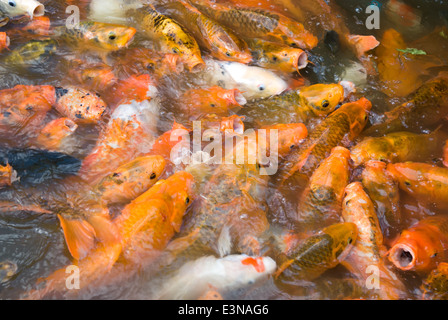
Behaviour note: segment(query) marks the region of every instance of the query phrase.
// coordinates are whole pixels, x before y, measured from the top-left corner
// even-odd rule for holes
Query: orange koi
[[[182,107],[193,119],[205,114],[215,114],[219,116],[229,116],[229,110],[238,107],[240,107],[246,103],[246,100],[238,89],[233,89],[227,90],[217,86],[204,89],[192,89],[185,92],[181,98]]]
[[[81,88],[72,86],[66,87],[56,87],[56,103],[55,107],[58,112],[64,116],[69,118],[73,121],[79,123],[91,123],[96,124],[102,117],[106,110],[106,103],[100,98],[99,94],[91,92]]]
[[[66,138],[74,134],[74,133],[79,126],[69,118],[60,118],[52,121],[47,124],[42,130],[36,140],[36,144],[40,147],[52,151],[56,151],[60,150]]]
[[[402,232],[400,236],[393,244],[388,253],[389,260],[398,268],[405,271],[415,271],[423,273],[429,272],[435,268],[438,262],[446,261],[448,257],[448,220],[446,216],[434,216],[422,220],[418,222]]]
[[[56,102],[55,88],[51,86],[32,86],[18,85],[13,88],[1,90],[0,93],[0,134],[4,135],[13,136],[16,140],[18,134],[28,134],[32,132],[41,125],[47,113]]]

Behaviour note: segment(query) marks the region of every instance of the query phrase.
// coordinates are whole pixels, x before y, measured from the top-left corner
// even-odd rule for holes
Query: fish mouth
[[[406,271],[410,270],[415,267],[416,263],[416,253],[414,249],[407,245],[403,244],[397,244],[392,247],[389,253],[389,260],[398,268],[402,270]]]
[[[5,17],[5,18],[0,19],[0,27],[2,27],[8,24],[9,20],[10,20],[9,17]]]
[[[6,35],[5,42],[5,46],[8,47],[9,47],[10,43],[10,38],[7,36]]]
[[[66,119],[64,122],[64,126],[67,128],[70,133],[71,133],[75,132],[78,126],[76,123],[69,119]]]
[[[31,8],[28,12],[28,13],[32,19],[33,15],[35,17],[39,17],[44,15],[45,13],[45,9],[44,5],[40,4],[38,4],[38,5],[31,10]]]
[[[302,69],[306,67],[308,63],[308,57],[307,53],[302,50],[298,49],[297,50],[297,54],[294,54],[293,63],[294,68],[298,70]]]
[[[187,58],[186,61],[187,66],[190,72],[195,73],[199,72],[205,69],[206,66],[204,61],[203,61],[201,57],[197,57],[195,56],[190,59]]]
[[[228,90],[224,95],[224,99],[226,99],[226,101],[232,105],[237,105],[241,106],[246,104],[248,102],[247,101],[238,89]]]

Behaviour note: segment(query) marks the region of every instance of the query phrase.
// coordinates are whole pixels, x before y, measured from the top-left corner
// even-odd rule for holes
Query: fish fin
[[[224,226],[222,229],[217,242],[218,251],[220,255],[220,257],[223,257],[231,253],[232,241],[230,233],[230,229],[228,226]]]
[[[96,235],[95,230],[88,222],[83,220],[67,219],[58,214],[59,219],[61,224],[68,249],[73,258],[77,260],[83,259],[95,245],[95,237]]]
[[[90,217],[88,221],[95,231],[96,237],[98,240],[106,245],[112,244],[116,244],[121,242],[121,237],[118,231],[115,226],[109,218],[105,216],[97,215],[96,216]]]
[[[279,263],[279,266],[277,270],[273,275],[274,279],[277,279],[280,274],[290,266],[294,261],[294,259],[287,259],[286,256],[281,255],[285,258],[280,257],[281,263]]]
[[[371,36],[353,35],[349,35],[348,34],[347,39],[350,44],[354,46],[355,51],[356,55],[358,58],[364,56],[366,52],[371,50],[377,47],[380,43],[374,36],[370,35]]]

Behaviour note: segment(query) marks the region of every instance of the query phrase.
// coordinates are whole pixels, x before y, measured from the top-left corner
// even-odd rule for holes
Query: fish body
[[[56,87],[56,100],[55,109],[62,115],[69,118],[76,123],[87,123],[96,124],[102,117],[106,110],[106,104],[97,93],[92,92],[79,87],[71,86],[66,87]]]
[[[424,281],[422,285],[423,292],[423,299],[428,300],[448,300],[448,263],[442,262],[438,264],[437,268],[431,271],[431,272]]]
[[[178,54],[187,66],[190,71],[192,71],[203,68],[204,64],[201,54],[199,46],[192,34],[191,34],[175,20],[159,12],[150,6],[146,6],[137,10],[130,10],[129,13],[135,19],[138,26],[148,37],[158,42],[162,51],[166,53],[171,53]]]
[[[158,299],[171,300],[175,300],[196,299],[206,292],[210,286],[222,294],[234,290],[248,288],[265,280],[275,271],[276,265],[275,261],[268,257],[255,257],[244,255],[229,255],[223,258],[217,258],[213,256],[206,256],[186,263],[178,270],[174,276],[166,281],[158,294]]]
[[[193,198],[192,189],[193,179],[191,175],[185,172],[180,172],[165,180],[161,181],[127,205],[123,210],[121,215],[106,225],[102,225],[99,231],[111,233],[115,236],[106,241],[100,242],[95,247],[86,257],[75,264],[79,267],[80,276],[83,280],[81,287],[83,289],[89,286],[100,284],[104,281],[114,281],[114,277],[121,279],[125,279],[132,274],[127,268],[127,272],[116,274],[113,268],[122,253],[129,263],[145,263],[149,264],[153,255],[157,255],[179,228],[186,209]],[[25,299],[41,299],[55,293],[67,295],[73,294],[66,286],[66,267],[54,272],[43,281],[43,287],[29,292],[25,295]],[[135,251],[143,246],[145,250]],[[123,270],[117,267],[118,272]]]
[[[193,4],[203,13],[232,30],[244,39],[249,38],[259,38],[276,42],[303,49],[311,49],[315,47],[318,41],[316,37],[306,30],[302,24],[291,19],[279,13],[274,13],[266,10],[250,8],[232,7],[214,3],[195,1]]]
[[[269,41],[258,39],[247,40],[254,61],[254,65],[265,68],[277,70],[289,73],[295,72],[306,67],[308,63],[308,56],[306,52],[301,49],[288,46]]]
[[[96,145],[92,151],[84,160],[81,168],[80,175],[92,185],[96,184],[99,180],[118,167],[135,158],[148,152],[153,144],[155,137],[155,130],[157,123],[157,116],[159,109],[157,99],[152,99],[151,101],[145,100],[139,103],[133,101],[129,104],[123,104],[116,108],[112,114],[107,126],[101,134]]]
[[[393,243],[391,248],[388,253],[389,260],[399,269],[405,271],[415,271],[419,273],[427,273],[436,268],[438,263],[446,261],[447,257],[448,233],[448,219],[444,216],[436,216],[426,218],[421,220],[402,232],[399,238]]]
[[[312,227],[315,230],[337,222],[340,220],[341,207],[344,194],[344,190],[349,181],[350,170],[351,168],[349,161],[350,157],[350,153],[348,149],[341,147],[334,147],[328,158],[325,159],[314,172],[310,179],[309,185],[302,194],[297,210],[296,221],[302,227],[308,230]]]
[[[357,236],[356,224],[346,222],[344,223],[335,224],[325,228],[317,234],[307,238],[295,247],[290,249],[290,252],[282,254],[284,262],[279,263],[279,267],[275,275],[276,281],[280,286],[295,286],[299,280],[305,280],[311,281],[319,277],[323,272],[336,266],[347,256],[356,240]]]
[[[351,157],[356,167],[363,164],[370,160],[376,160],[393,163],[397,162],[416,161],[422,161],[431,158],[436,158],[440,153],[440,146],[447,137],[437,131],[427,134],[418,134],[410,132],[394,132],[381,137],[366,137],[351,149]]]
[[[258,168],[254,165],[221,164],[215,171],[203,189],[201,196],[193,206],[193,214],[190,219],[186,221],[180,236],[176,241],[187,244],[183,250],[177,254],[176,259],[190,260],[208,254],[223,256],[233,252],[248,254],[256,254],[260,251],[259,237],[269,226],[266,216],[266,210],[264,197],[267,185],[267,176],[260,176]]]
[[[206,61],[207,67],[203,75],[204,79],[211,85],[218,85],[226,89],[238,89],[246,99],[264,98],[279,94],[287,89],[287,83],[281,78],[271,71],[255,66],[248,66],[242,63],[225,61],[218,61],[210,59]]]
[[[438,124],[442,119],[448,115],[448,80],[445,74],[441,73],[438,77],[427,82],[417,89],[413,95],[411,100],[395,108],[391,111],[385,113],[383,121],[368,128],[364,133],[365,135],[374,136],[382,135],[393,132],[413,130],[422,131]]]
[[[379,270],[379,277],[377,285],[372,287],[380,291],[373,291],[372,295],[376,295],[382,299],[398,300],[404,291],[404,286],[392,272],[384,264],[383,257],[386,253],[386,249],[383,243],[383,235],[380,227],[379,220],[372,201],[364,190],[361,182],[353,182],[345,188],[346,195],[343,201],[343,206],[342,215],[345,222],[352,222],[357,226],[358,236],[353,248],[346,259],[344,263],[349,266],[349,270],[362,280],[367,281],[370,275],[369,266],[376,266]]]
[[[387,164],[381,161],[372,160],[365,163],[364,171],[362,171],[362,183],[375,207],[375,211],[378,217],[382,231],[386,236],[390,236],[399,226],[402,220],[400,206],[400,201],[398,184],[390,173],[386,169]]]
[[[262,121],[262,123],[270,124],[294,122],[299,122],[307,125],[313,119],[325,117],[334,111],[338,105],[344,98],[344,90],[342,86],[338,84],[317,84],[307,87],[303,87],[297,90],[289,91],[270,97],[263,99],[258,99],[248,102],[239,114]]]
[[[35,73],[39,73],[43,70],[48,70],[50,59],[57,53],[57,42],[53,39],[48,39],[44,40],[32,40],[21,46],[11,51],[3,60],[5,64],[19,70],[26,70]]]
[[[339,145],[343,144],[344,140],[350,140],[357,136],[362,130],[367,122],[367,114],[371,107],[371,103],[367,99],[363,98],[355,102],[347,103],[331,114],[312,131],[301,145],[293,149],[285,159],[284,164],[278,172],[278,178],[283,182],[296,172],[310,176],[319,165],[330,153],[333,148]]]
[[[166,4],[166,14],[178,21],[182,21],[182,23],[193,35],[200,46],[210,52],[212,56],[219,60],[232,61],[248,64],[252,59],[250,52],[246,43],[235,35],[231,30],[219,24],[202,13],[186,1],[177,1]]]
[[[56,102],[55,88],[51,86],[34,86],[18,85],[13,88],[0,90],[0,108],[1,112],[0,119],[0,133],[3,135],[12,135],[16,138],[20,134],[31,134],[37,130],[42,124],[47,113]]]
[[[423,203],[436,205],[435,206],[440,209],[444,209],[448,208],[448,196],[447,192],[448,182],[448,169],[425,163],[407,162],[403,163],[388,164],[387,169],[398,182],[400,189],[412,196]]]

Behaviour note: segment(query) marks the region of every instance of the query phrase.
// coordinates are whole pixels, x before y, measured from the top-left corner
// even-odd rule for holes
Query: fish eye
[[[272,59],[275,63],[278,59],[275,55]]]
[[[226,52],[226,54],[225,52],[226,56],[230,57],[231,56],[230,52]]]
[[[256,282],[253,280],[249,280],[248,283],[250,285],[254,284]]]
[[[185,201],[186,204],[189,204],[190,200],[188,196]]]
[[[323,109],[324,108],[327,108],[330,104],[328,100],[323,100],[321,105]]]
[[[367,121],[368,117],[369,116],[365,115],[364,120],[365,121]]]
[[[156,173],[152,173],[150,176],[150,178],[151,180],[156,178]]]
[[[265,90],[265,86],[264,85],[260,85],[259,88],[260,92],[261,91]]]
[[[406,181],[404,182],[406,186],[411,186],[411,183],[408,181]]]
[[[216,106],[213,102],[212,104],[211,102],[210,107],[215,107]]]
[[[148,63],[146,67],[146,68],[150,70],[154,69],[154,63]]]
[[[8,3],[11,7],[15,7],[16,5],[17,4],[13,1],[9,1]]]
[[[117,177],[121,175],[118,173],[113,173],[112,177]]]
[[[114,34],[110,34],[109,37],[110,40],[115,40],[116,39],[116,35]]]
[[[180,52],[178,48],[174,48],[172,49],[173,53],[177,54],[181,53]]]
[[[348,244],[352,244],[353,240],[354,239],[350,238],[348,240]]]

